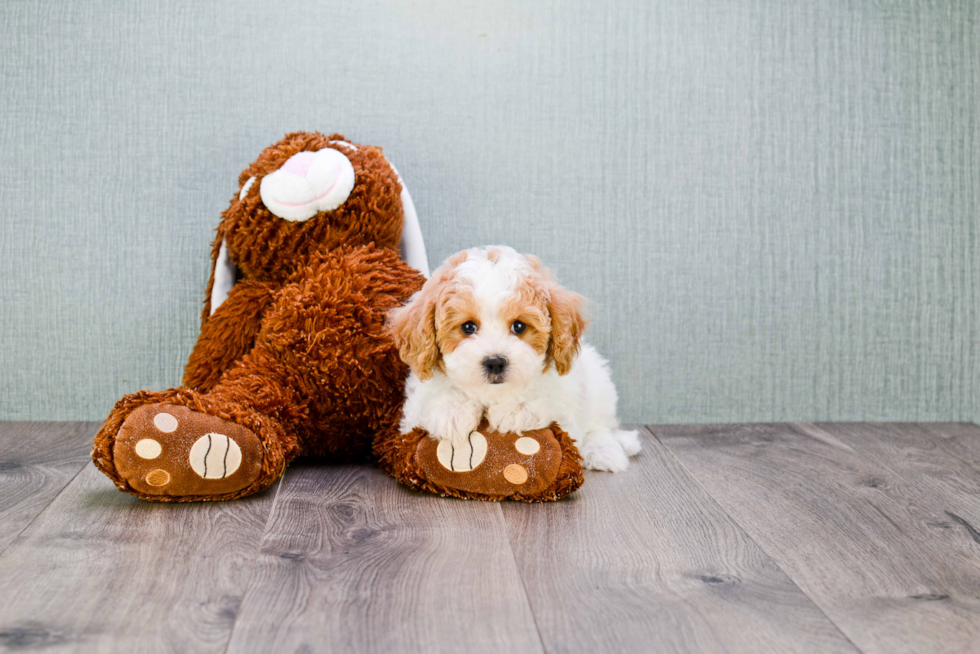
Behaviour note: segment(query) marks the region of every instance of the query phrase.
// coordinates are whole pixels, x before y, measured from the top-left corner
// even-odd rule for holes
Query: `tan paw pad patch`
[[[511,464],[506,467],[503,472],[504,478],[509,482],[516,485],[524,484],[528,478],[527,470],[523,467],[517,464]]]
[[[166,485],[170,482],[171,476],[167,471],[160,469],[155,469],[146,474],[146,482],[152,486],[157,487],[161,487]]]

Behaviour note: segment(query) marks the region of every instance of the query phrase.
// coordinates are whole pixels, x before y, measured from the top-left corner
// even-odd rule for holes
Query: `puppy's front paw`
[[[589,469],[613,472],[623,472],[629,467],[629,458],[623,446],[609,434],[592,434],[578,447],[584,462],[584,466]]]
[[[540,417],[524,403],[516,403],[514,404],[498,404],[490,406],[487,411],[487,420],[494,429],[502,433],[515,433],[519,435],[526,431],[542,429],[550,425],[551,421]]]
[[[621,445],[627,456],[632,457],[639,453],[641,449],[641,444],[638,431],[633,430],[629,431],[619,430],[613,430],[613,438]]]
[[[423,426],[431,436],[441,440],[450,440],[454,446],[463,444],[469,437],[470,433],[476,429],[482,417],[482,408],[479,404],[466,402],[457,404],[447,404],[431,412],[429,418]]]

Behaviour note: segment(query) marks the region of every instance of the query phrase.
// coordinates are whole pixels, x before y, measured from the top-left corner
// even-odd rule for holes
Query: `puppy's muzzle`
[[[508,365],[508,361],[506,357],[499,355],[493,355],[484,358],[482,364],[488,381],[492,384],[496,384],[503,383],[506,370]]]

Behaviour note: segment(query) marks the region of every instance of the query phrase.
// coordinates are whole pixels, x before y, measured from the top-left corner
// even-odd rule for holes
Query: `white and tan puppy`
[[[587,468],[620,472],[628,467],[628,458],[641,450],[637,432],[620,430],[616,411],[617,395],[606,361],[589,345],[580,340],[586,324],[581,312],[584,298],[561,287],[536,257],[522,255],[507,246],[468,249],[449,258],[404,307],[391,311],[390,328],[402,359],[411,367],[401,428],[403,434],[422,426],[432,437],[463,443],[485,415],[492,427],[498,431],[520,433],[557,423],[575,440]]]

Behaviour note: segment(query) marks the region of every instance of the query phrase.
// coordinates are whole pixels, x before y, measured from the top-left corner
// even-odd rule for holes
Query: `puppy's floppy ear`
[[[441,353],[437,342],[436,312],[442,287],[452,279],[455,267],[467,259],[468,251],[463,251],[447,259],[424,284],[422,289],[415,294],[405,306],[391,310],[388,315],[388,328],[399,351],[399,356],[422,381],[432,377],[433,371],[441,362]]]
[[[436,338],[435,314],[438,294],[434,280],[430,279],[410,300],[406,305],[391,310],[388,315],[388,327],[401,358],[422,381],[432,377],[432,373],[439,361],[440,354]]]
[[[551,329],[547,355],[548,359],[554,362],[558,375],[564,375],[569,372],[580,349],[580,339],[588,323],[582,314],[586,301],[584,297],[562,287],[551,279],[548,288],[550,297],[547,304],[551,319]]]

